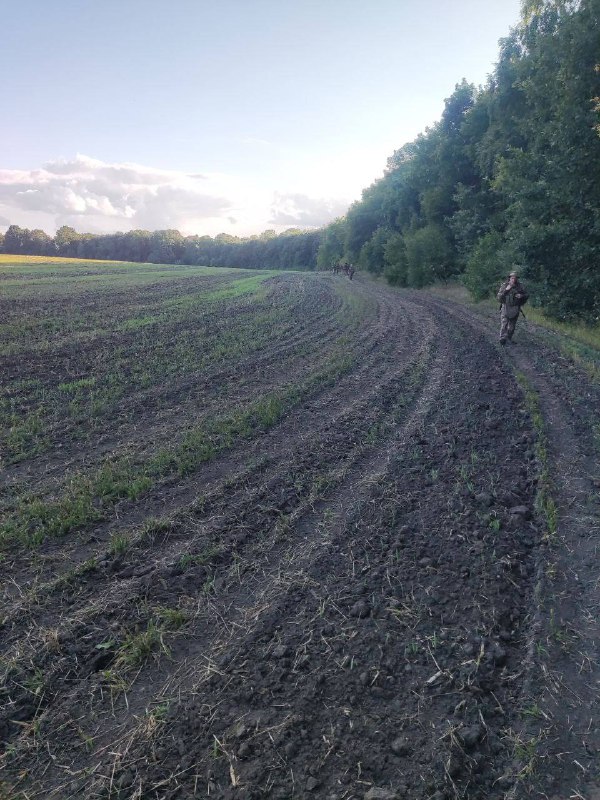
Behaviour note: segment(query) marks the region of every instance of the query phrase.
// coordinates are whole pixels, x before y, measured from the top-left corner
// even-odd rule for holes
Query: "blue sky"
[[[382,174],[388,155],[440,118],[444,101],[463,77],[476,84],[484,83],[498,55],[498,41],[518,21],[520,0],[423,0],[414,3],[403,0],[277,0],[67,0],[21,0],[2,9],[3,45],[0,51],[3,121],[0,127],[0,231],[10,222],[51,232],[64,223],[84,232],[176,227],[186,233],[247,235],[265,230],[320,225],[343,213],[365,187]]]

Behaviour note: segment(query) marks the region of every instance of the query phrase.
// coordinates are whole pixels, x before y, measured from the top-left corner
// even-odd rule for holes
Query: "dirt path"
[[[507,351],[506,356],[513,369],[525,378],[543,421],[543,446],[547,451],[547,459],[540,469],[548,468],[547,484],[552,503],[556,505],[556,518],[544,520],[550,530],[538,560],[535,609],[531,632],[529,676],[524,686],[522,706],[529,712],[522,736],[529,752],[524,765],[531,779],[519,789],[535,797],[594,798],[600,796],[600,584],[598,577],[598,536],[600,532],[600,468],[597,436],[600,419],[600,390],[585,374],[559,352],[558,346],[550,347],[542,329],[521,321],[516,340],[518,344]],[[476,330],[493,337],[495,322],[463,308],[448,309],[454,318],[468,319]]]
[[[595,797],[598,791],[597,575],[594,535],[598,528],[597,453],[580,431],[598,422],[599,392],[571,368],[566,379],[552,350],[531,330],[514,350],[505,353],[495,343],[495,325],[471,311],[424,294],[400,293],[355,279],[353,289],[373,311],[357,336],[354,368],[301,404],[266,434],[225,454],[142,504],[121,505],[117,517],[96,531],[95,543],[72,540],[71,562],[78,568],[54,582],[49,568],[37,582],[15,574],[0,638],[2,652],[0,797],[29,798],[296,798],[421,800]],[[109,537],[158,511],[169,520],[119,555],[109,548]],[[558,506],[558,531],[551,537],[538,499],[547,482]],[[534,395],[544,420],[543,432],[537,423]],[[547,442],[547,464],[541,463],[540,446]],[[84,567],[93,552],[96,565]]]

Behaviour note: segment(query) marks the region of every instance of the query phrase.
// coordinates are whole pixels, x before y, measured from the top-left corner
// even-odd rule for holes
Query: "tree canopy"
[[[525,0],[520,23],[501,41],[497,65],[486,86],[478,88],[462,80],[447,101],[440,122],[391,154],[383,177],[365,190],[361,200],[353,204],[345,217],[326,228],[318,257],[319,265],[334,256],[355,259],[360,267],[402,286],[418,287],[459,275],[478,299],[496,291],[499,280],[516,264],[540,303],[557,317],[575,316],[595,322],[600,316],[600,63],[600,0]]]

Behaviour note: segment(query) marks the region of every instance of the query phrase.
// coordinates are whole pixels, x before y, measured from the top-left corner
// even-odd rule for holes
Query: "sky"
[[[518,21],[521,0],[196,0],[0,0],[3,38],[0,56],[2,119],[0,126],[0,232],[11,223],[52,233],[63,224],[92,233],[176,228],[186,235],[253,235],[269,229],[320,227],[344,213],[383,172],[389,155],[440,119],[444,104],[462,78],[483,86],[498,57],[498,42]]]

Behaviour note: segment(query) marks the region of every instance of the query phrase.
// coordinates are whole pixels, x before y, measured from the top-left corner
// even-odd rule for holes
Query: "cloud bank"
[[[329,200],[312,198],[304,194],[282,194],[276,191],[271,209],[272,215],[269,223],[276,226],[317,227],[322,225],[324,219],[328,222],[344,214],[348,207],[348,203]]]
[[[245,236],[270,228],[282,230],[291,226],[303,228],[320,227],[346,211],[348,203],[319,198],[249,183],[231,176],[215,173],[187,173],[153,168],[131,163],[107,163],[81,154],[72,159],[51,161],[33,170],[0,170],[0,227],[6,228],[9,222],[30,228],[41,228],[51,234],[62,225],[69,225],[81,232],[114,232],[118,230],[178,228],[184,234],[214,234],[224,232]]]

